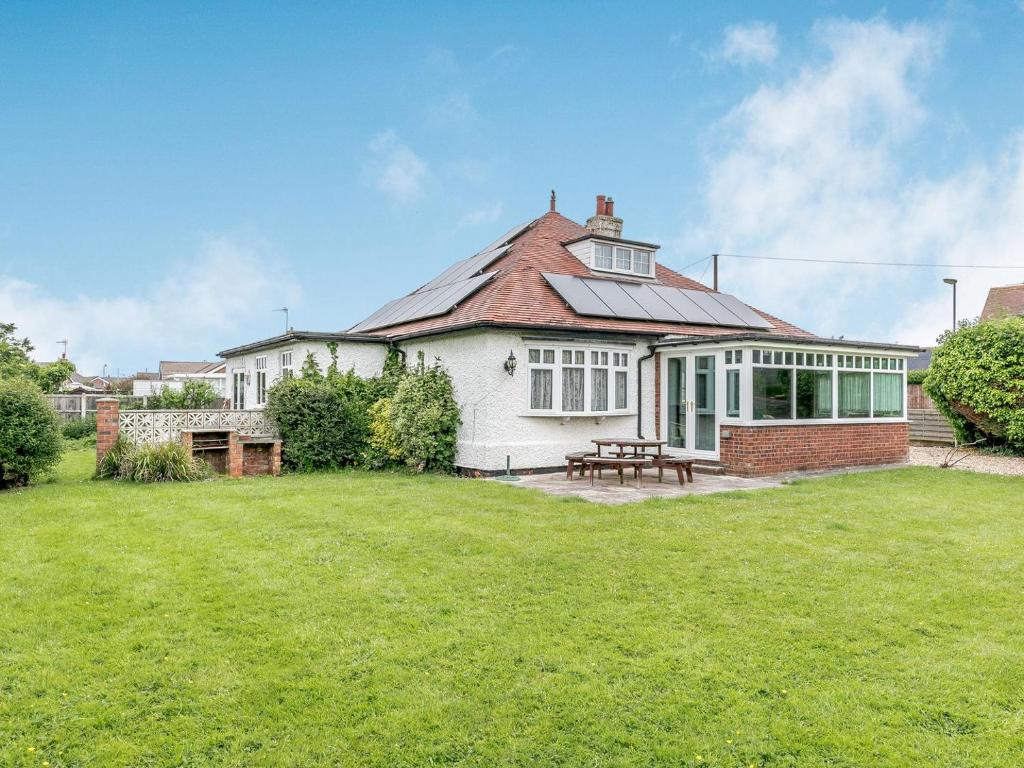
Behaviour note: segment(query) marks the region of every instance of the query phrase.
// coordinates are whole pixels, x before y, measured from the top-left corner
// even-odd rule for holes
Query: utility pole
[[[953,299],[952,303],[953,313],[953,319],[952,330],[955,334],[957,327],[957,311],[956,307],[957,289],[957,279],[953,278],[944,278],[943,282],[953,287]]]
[[[67,359],[67,350],[68,340],[66,339],[55,342],[59,345],[63,345],[63,351],[61,359]]]
[[[713,290],[717,293],[719,289],[718,270],[718,266],[719,254],[712,254],[713,266]]]

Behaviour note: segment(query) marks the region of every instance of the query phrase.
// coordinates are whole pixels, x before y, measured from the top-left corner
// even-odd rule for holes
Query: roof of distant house
[[[1024,315],[1024,283],[990,288],[981,316],[982,321],[999,317]]]
[[[160,361],[158,370],[160,379],[175,375],[185,374],[192,375],[210,373],[215,372],[226,364],[222,361],[211,362],[207,361]]]

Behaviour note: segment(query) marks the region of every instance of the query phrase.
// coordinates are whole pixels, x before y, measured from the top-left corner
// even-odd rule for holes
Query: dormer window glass
[[[637,274],[650,275],[651,271],[650,264],[650,259],[651,255],[649,251],[633,249],[633,266],[634,270]]]
[[[615,269],[622,271],[632,271],[632,252],[630,248],[616,247],[615,250]]]
[[[613,267],[612,246],[600,243],[594,244],[594,260],[595,268],[602,269],[611,270]]]

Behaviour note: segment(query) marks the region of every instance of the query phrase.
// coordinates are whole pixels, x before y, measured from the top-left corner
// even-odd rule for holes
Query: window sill
[[[556,419],[564,423],[571,421],[588,420],[592,420],[596,423],[600,423],[610,417],[636,417],[636,411],[616,411],[605,413],[566,413],[534,411],[528,411],[517,414],[521,417],[526,418]]]

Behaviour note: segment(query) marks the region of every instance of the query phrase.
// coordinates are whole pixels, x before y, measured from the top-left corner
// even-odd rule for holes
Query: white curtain
[[[531,409],[548,410],[552,408],[552,394],[553,376],[551,370],[539,369],[531,371]]]
[[[627,373],[624,371],[617,371],[615,375],[615,405],[616,409],[625,409],[627,406]]]
[[[592,368],[591,405],[591,410],[595,412],[602,412],[608,410],[608,370],[604,368]]]
[[[902,376],[898,374],[876,373],[874,381],[874,416],[902,416]]]
[[[584,411],[585,376],[585,368],[565,367],[562,370],[562,410],[567,412]]]

